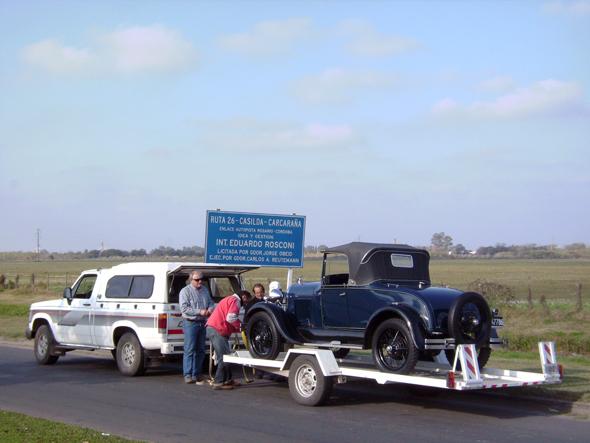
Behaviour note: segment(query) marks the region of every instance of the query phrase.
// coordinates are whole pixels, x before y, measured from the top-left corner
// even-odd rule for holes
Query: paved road
[[[299,406],[292,400],[287,385],[261,380],[228,392],[213,391],[209,386],[183,385],[180,365],[168,364],[151,370],[143,377],[131,378],[120,375],[113,359],[74,352],[50,366],[37,366],[31,349],[0,345],[0,408],[94,429],[110,434],[160,443],[177,442],[339,442],[362,442],[433,441],[442,442],[473,441],[506,442],[587,442],[590,434],[590,422],[566,418],[567,408],[537,404],[530,401],[523,402],[484,393],[446,392],[435,398],[412,397],[403,387],[395,385],[380,386],[370,381],[359,381],[337,386],[328,406],[317,408]]]

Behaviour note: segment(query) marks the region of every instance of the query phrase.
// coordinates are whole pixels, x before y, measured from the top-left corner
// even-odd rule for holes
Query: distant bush
[[[577,250],[586,249],[586,245],[583,243],[572,243],[574,244],[566,245],[565,248],[567,250]]]
[[[469,283],[468,290],[476,292],[480,294],[490,302],[507,303],[515,301],[515,296],[512,290],[509,286],[497,283],[479,279],[477,279]]]

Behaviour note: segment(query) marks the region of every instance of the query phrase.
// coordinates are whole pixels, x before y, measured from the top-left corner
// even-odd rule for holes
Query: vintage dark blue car
[[[248,350],[254,358],[275,359],[286,344],[332,349],[337,357],[345,357],[351,349],[371,349],[375,364],[381,371],[400,374],[411,373],[419,359],[432,361],[443,349],[451,362],[456,344],[475,344],[478,351],[479,366],[483,367],[489,358],[492,347],[502,347],[505,341],[498,337],[496,329],[502,327],[503,319],[490,311],[487,301],[480,294],[442,287],[432,286],[429,274],[429,252],[406,245],[356,242],[324,250],[321,282],[297,283],[288,288],[288,292],[270,302],[255,304],[245,317]]]

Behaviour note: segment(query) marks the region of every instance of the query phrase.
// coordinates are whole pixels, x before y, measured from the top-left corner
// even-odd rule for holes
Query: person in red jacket
[[[250,301],[252,297],[250,293],[244,290],[239,293],[224,298],[215,308],[208,320],[206,325],[207,335],[212,344],[218,359],[217,370],[214,379],[213,388],[216,390],[229,390],[240,385],[234,381],[230,367],[223,360],[223,356],[230,353],[229,337],[235,332],[240,330],[241,326],[241,322],[238,317],[241,305]]]

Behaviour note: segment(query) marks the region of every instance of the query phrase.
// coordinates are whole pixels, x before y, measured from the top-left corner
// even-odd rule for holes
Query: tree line
[[[490,258],[590,258],[590,247],[584,243],[573,243],[559,249],[556,245],[539,245],[535,244],[515,245],[508,245],[504,243],[498,243],[494,246],[481,246],[477,250],[471,251],[461,244],[454,245],[452,237],[442,232],[433,234],[430,246],[416,246],[416,247],[428,250],[434,259],[448,259],[473,257]],[[170,247],[160,246],[148,252],[144,248],[131,250],[113,249],[96,249],[73,252],[60,253],[41,250],[39,254],[43,260],[79,260],[102,259],[148,259],[185,258],[200,260],[204,258],[205,248],[199,246],[185,247],[178,249]],[[37,252],[4,252],[0,257],[4,260],[37,260],[38,256]],[[304,254],[312,259],[323,250],[329,248],[324,244],[317,246],[309,245],[304,247]]]
[[[498,243],[494,246],[482,246],[474,251],[469,251],[461,244],[453,245],[453,238],[443,232],[439,232],[432,236],[430,246],[425,248],[430,250],[432,256],[436,258],[454,257],[461,256],[476,256],[490,258],[586,258],[590,258],[590,250],[585,243],[574,243],[567,245],[563,248],[558,248],[557,245],[539,245],[535,244],[515,245],[508,245],[504,243]]]

